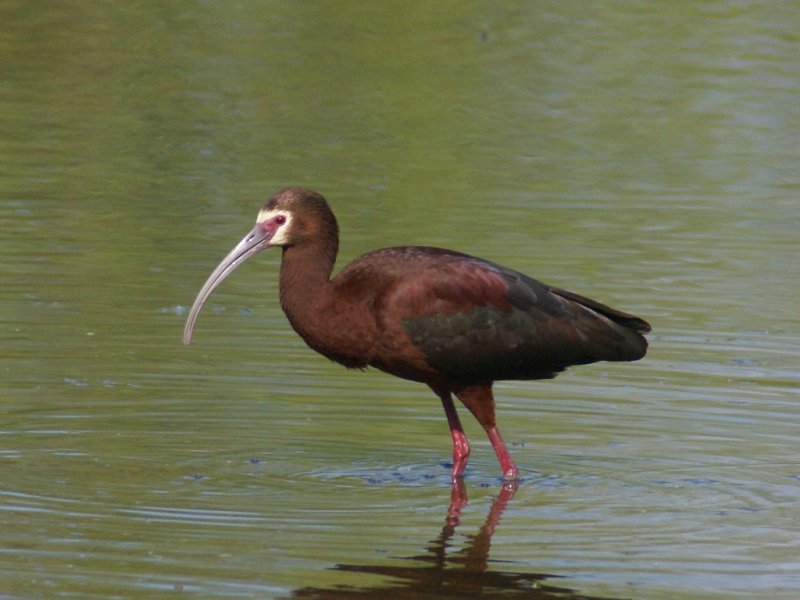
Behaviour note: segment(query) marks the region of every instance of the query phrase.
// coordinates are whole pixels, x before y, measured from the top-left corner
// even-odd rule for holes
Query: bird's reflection
[[[444,526],[438,536],[432,540],[423,554],[403,558],[391,565],[371,565],[339,564],[332,568],[337,571],[378,575],[391,579],[392,583],[385,586],[362,588],[335,586],[328,588],[307,587],[295,590],[291,598],[311,598],[329,600],[375,599],[468,598],[516,598],[574,600],[591,600],[592,596],[580,595],[567,588],[546,584],[545,581],[558,576],[542,574],[491,570],[489,563],[489,552],[492,536],[503,512],[517,490],[518,484],[514,482],[504,483],[493,501],[485,522],[475,536],[470,536],[464,548],[456,552],[448,552],[456,528],[460,523],[461,514],[468,501],[464,481],[459,479],[452,487],[450,504]]]

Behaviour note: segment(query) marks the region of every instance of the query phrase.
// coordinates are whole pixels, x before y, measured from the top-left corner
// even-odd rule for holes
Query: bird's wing
[[[594,300],[567,290],[556,288],[551,288],[551,291],[556,295],[591,309],[607,317],[614,322],[624,326],[630,328],[639,333],[648,333],[651,329],[650,324],[638,317],[629,313],[613,308]]]
[[[454,381],[467,382],[549,377],[569,364],[588,361],[577,355],[582,352],[580,334],[576,329],[569,301],[552,294],[546,285],[512,270],[471,257],[451,256],[396,279],[381,296],[379,309],[386,331],[396,332],[400,326],[416,348],[422,351],[431,367]]]

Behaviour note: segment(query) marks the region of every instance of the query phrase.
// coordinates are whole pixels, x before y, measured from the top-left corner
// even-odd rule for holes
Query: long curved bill
[[[194,325],[205,302],[215,288],[237,268],[248,259],[262,250],[270,246],[269,241],[270,236],[257,224],[233,249],[219,264],[210,275],[198,294],[189,313],[183,333],[183,343],[188,345],[191,341]]]

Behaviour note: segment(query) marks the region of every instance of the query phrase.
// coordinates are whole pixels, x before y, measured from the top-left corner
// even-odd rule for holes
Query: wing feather
[[[516,271],[471,256],[433,248],[406,247],[380,251],[346,276],[350,283],[372,279],[370,289],[379,290],[370,302],[379,335],[373,365],[408,378],[423,380],[433,372],[459,384],[487,382],[506,379],[533,379],[551,377],[568,366],[603,360],[634,360],[644,355],[647,345],[643,335],[650,327],[641,319],[571,292],[551,287]],[[382,268],[373,270],[369,265],[379,263]]]

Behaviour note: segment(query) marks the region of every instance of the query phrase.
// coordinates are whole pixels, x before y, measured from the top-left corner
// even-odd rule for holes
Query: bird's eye
[[[283,225],[286,221],[286,217],[283,215],[278,215],[277,217],[276,215],[274,222],[278,225]]]

